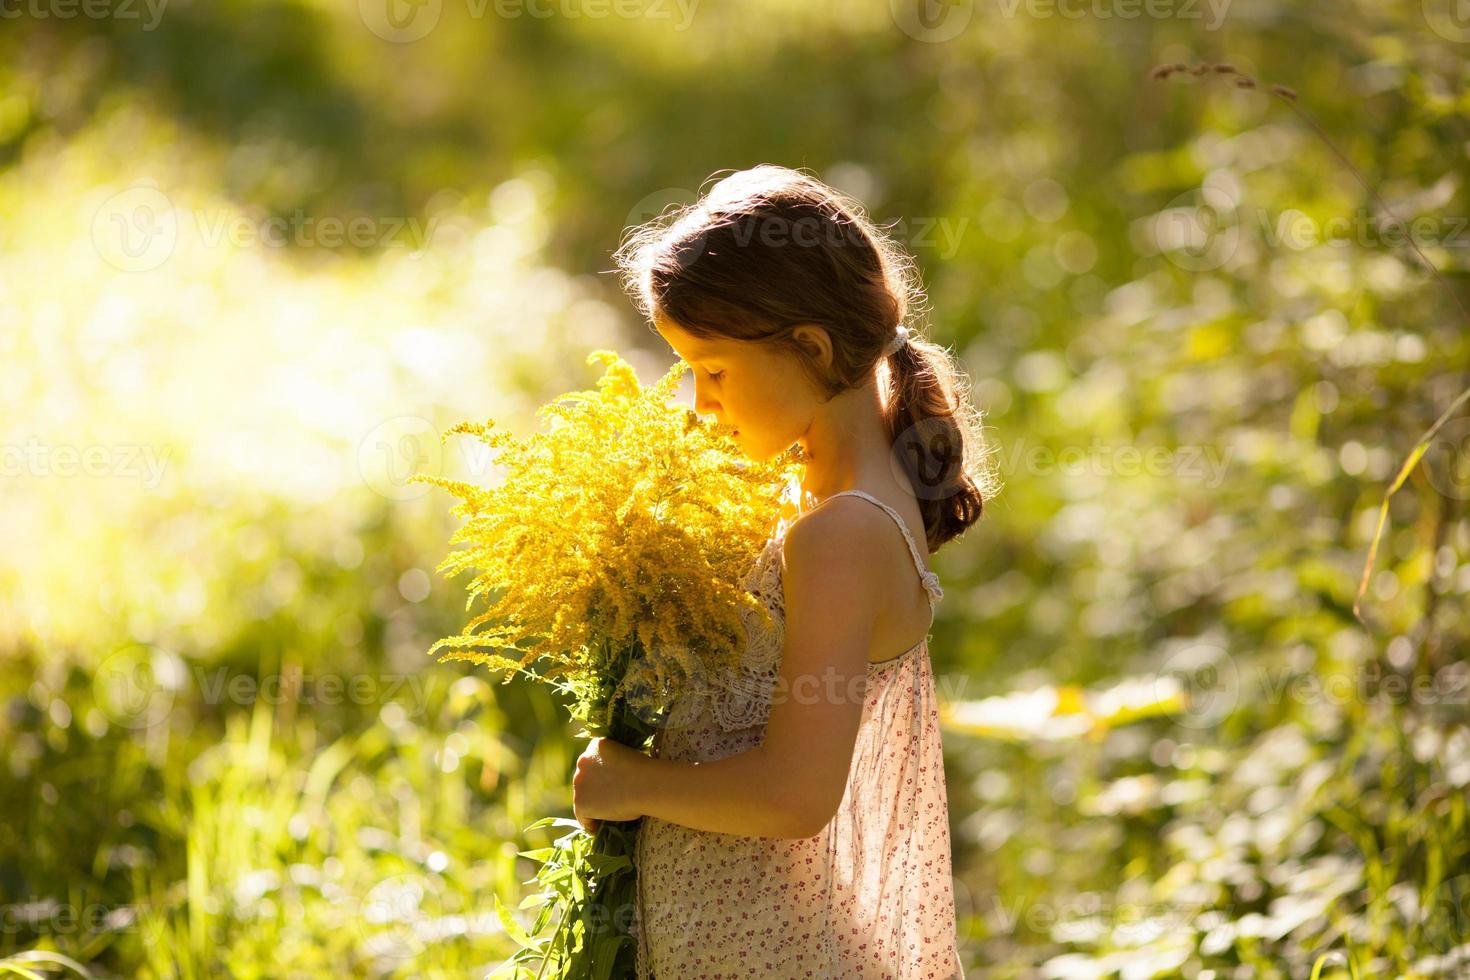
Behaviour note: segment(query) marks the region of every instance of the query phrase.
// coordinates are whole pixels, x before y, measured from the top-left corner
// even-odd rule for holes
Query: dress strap
[[[859,496],[879,506],[891,516],[898,525],[906,541],[924,586],[930,597],[931,605],[943,597],[943,592],[936,574],[925,567],[916,543],[901,515],[891,506],[868,493],[860,490],[848,490],[833,494],[825,499],[831,499],[836,496],[849,495]]]

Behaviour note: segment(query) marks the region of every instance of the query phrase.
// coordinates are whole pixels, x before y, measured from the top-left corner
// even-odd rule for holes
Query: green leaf
[[[26,980],[45,980],[45,978],[40,974],[20,966],[14,962],[4,961],[0,961],[0,976],[9,973],[13,973],[22,977]]]
[[[522,947],[528,947],[534,945],[534,941],[516,921],[505,907],[501,901],[499,895],[494,895],[494,905],[496,914],[506,934]]]
[[[632,867],[631,859],[626,856],[618,856],[590,853],[585,856],[585,863],[590,866],[598,876],[605,876],[622,869]]]
[[[526,827],[525,830],[529,830],[536,829],[547,826],[565,826],[579,830],[582,828],[580,822],[573,818],[561,817],[548,817],[540,819]]]
[[[617,955],[625,937],[615,934],[602,937],[594,945],[595,967],[590,980],[610,980],[613,968],[617,960]]]

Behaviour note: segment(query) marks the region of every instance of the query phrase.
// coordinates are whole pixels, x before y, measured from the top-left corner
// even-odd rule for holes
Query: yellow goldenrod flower
[[[537,411],[550,424],[524,440],[494,428],[495,422],[457,424],[442,435],[473,434],[493,450],[504,479],[494,488],[418,474],[410,479],[438,484],[462,499],[451,512],[466,519],[449,543],[463,545],[437,567],[447,575],[473,568],[465,610],[482,597],[488,605],[456,635],[437,640],[428,653],[447,650],[440,661],[463,659],[537,680],[558,679],[585,701],[584,710],[606,711],[613,687],[627,699],[629,708],[645,717],[666,710],[683,685],[702,668],[735,661],[745,644],[742,609],[767,610],[745,587],[746,575],[782,515],[781,498],[799,464],[791,453],[762,464],[742,457],[725,431],[670,400],[687,365],[679,361],[654,385],[643,387],[631,366],[613,351],[597,350],[587,359],[606,368],[594,390],[565,393]]]

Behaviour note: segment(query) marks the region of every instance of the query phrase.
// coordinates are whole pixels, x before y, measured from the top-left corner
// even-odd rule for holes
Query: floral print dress
[[[846,788],[835,817],[814,837],[799,839],[742,836],[698,830],[645,815],[637,838],[638,900],[634,920],[638,980],[865,978],[947,980],[965,977],[958,955],[947,803],[936,692],[926,639],[898,656],[868,666],[866,697]],[[782,542],[791,522],[782,519],[745,582],[771,613],[770,626],[756,614],[747,619],[748,644],[739,668],[718,679],[717,696],[693,699],[658,731],[652,748],[656,756],[687,761],[709,761],[746,751],[762,742],[783,645]],[[943,596],[936,574],[926,569],[912,535],[897,511],[864,491],[845,491],[881,506],[899,525],[932,604]]]

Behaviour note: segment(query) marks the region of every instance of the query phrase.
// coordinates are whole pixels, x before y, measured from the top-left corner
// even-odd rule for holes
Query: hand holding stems
[[[576,770],[573,780],[574,815],[588,833],[595,833],[601,821],[624,821],[636,819],[644,814],[636,804],[636,785],[640,767],[649,758],[637,750],[604,737],[593,737],[576,763]]]

